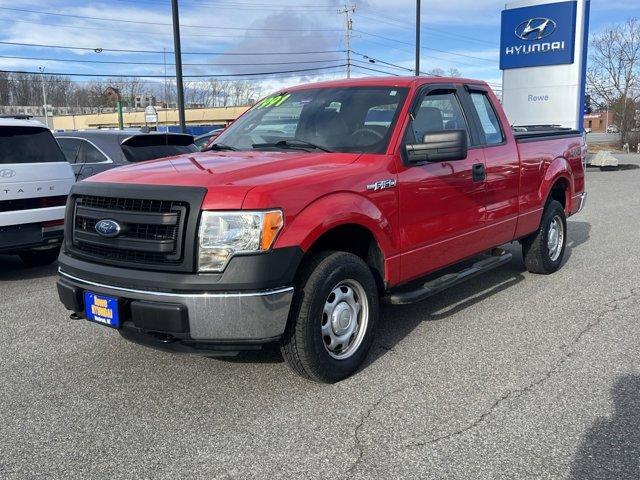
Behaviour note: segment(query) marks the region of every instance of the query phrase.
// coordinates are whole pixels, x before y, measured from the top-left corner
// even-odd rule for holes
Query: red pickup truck
[[[512,255],[498,246],[519,240],[527,270],[548,275],[560,268],[567,239],[566,217],[579,211],[585,202],[583,141],[579,132],[558,128],[534,127],[513,133],[494,93],[481,81],[447,78],[395,77],[335,81],[294,87],[263,99],[221,134],[207,152],[193,153],[114,169],[74,185],[67,204],[64,245],[59,258],[58,296],[74,318],[85,318],[117,329],[128,340],[171,351],[214,355],[233,354],[279,340],[284,359],[294,371],[315,381],[334,382],[353,374],[365,358],[373,340],[381,300],[395,305],[420,301],[445,288],[508,262]]]

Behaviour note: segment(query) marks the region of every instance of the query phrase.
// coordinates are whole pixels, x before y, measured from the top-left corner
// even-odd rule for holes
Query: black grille
[[[184,242],[185,226],[190,203],[180,201],[156,200],[95,196],[79,196],[75,198],[74,210],[72,250],[84,256],[114,262],[129,262],[153,265],[179,264],[183,258],[182,246]],[[105,218],[116,221],[121,227],[119,234],[114,237],[106,237],[98,233],[95,228],[97,223]]]
[[[153,200],[126,198],[120,198],[96,196],[84,196],[79,198],[83,206],[93,208],[109,210],[130,211],[154,213],[166,213],[171,212],[173,207],[177,205],[188,205],[187,203],[181,202],[162,200]]]

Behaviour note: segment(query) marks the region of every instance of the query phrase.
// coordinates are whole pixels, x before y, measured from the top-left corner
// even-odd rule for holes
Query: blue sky
[[[269,76],[262,75],[250,78],[263,82],[266,90],[297,83],[344,76],[344,47],[344,15],[339,14],[340,3],[333,0],[312,2],[308,0],[182,0],[180,4],[182,28],[182,47],[184,52],[201,54],[183,56],[185,75],[223,75],[292,70],[309,70]],[[116,75],[164,76],[166,58],[168,76],[173,75],[172,54],[163,55],[163,50],[172,51],[170,0],[100,0],[91,2],[72,0],[24,0],[20,3],[0,0],[0,42],[82,47],[88,50],[81,50],[0,44],[0,69],[38,71],[38,67],[44,67],[46,72]],[[498,53],[500,14],[505,2],[492,0],[422,0],[422,70],[457,68],[464,76],[483,79],[499,85]],[[386,65],[378,60],[413,68],[415,1],[356,0],[353,22],[354,75],[379,75],[362,67],[398,73],[403,71]],[[592,0],[591,31],[596,32],[613,23],[640,16],[640,2],[636,0]],[[130,50],[151,51],[156,53],[116,51],[110,50]],[[378,59],[372,65],[363,55]],[[162,82],[149,77],[148,82]],[[122,63],[88,63],[93,61]],[[75,81],[89,78],[74,77]],[[321,71],[309,69],[327,68]]]

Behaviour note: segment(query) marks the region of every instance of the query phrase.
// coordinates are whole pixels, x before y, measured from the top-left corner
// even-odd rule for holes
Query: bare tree
[[[636,18],[628,19],[624,24],[615,25],[607,31],[592,39],[592,52],[587,77],[587,86],[593,102],[601,106],[605,106],[613,111],[616,124],[620,130],[622,143],[627,141],[631,130],[635,124],[635,111],[636,105],[640,99],[640,24]]]
[[[462,75],[460,71],[456,68],[452,67],[446,71],[442,68],[436,67],[427,71],[426,74],[428,75],[440,77],[461,77]]]

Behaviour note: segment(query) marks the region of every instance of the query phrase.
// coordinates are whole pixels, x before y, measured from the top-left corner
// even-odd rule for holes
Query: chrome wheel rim
[[[548,230],[547,243],[548,250],[551,261],[556,261],[560,256],[564,243],[564,225],[559,215],[556,215],[552,220]]]
[[[362,343],[367,330],[369,315],[369,303],[363,286],[355,280],[349,279],[341,282],[332,289],[325,302],[321,322],[321,332],[324,346],[329,355],[335,359],[342,360],[349,358],[356,352]]]

